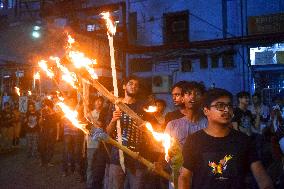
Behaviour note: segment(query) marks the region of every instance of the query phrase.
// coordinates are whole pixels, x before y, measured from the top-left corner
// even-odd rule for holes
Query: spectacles
[[[215,105],[211,105],[210,107],[214,107],[219,111],[224,111],[226,108],[227,106],[228,110],[233,110],[233,105],[232,104],[220,103],[216,103]]]

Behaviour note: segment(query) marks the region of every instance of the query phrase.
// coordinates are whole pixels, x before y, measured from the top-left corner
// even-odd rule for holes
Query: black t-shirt
[[[180,112],[180,110],[174,110],[176,111],[168,112],[165,116],[165,120],[164,127],[165,129],[168,123],[169,122],[173,120],[181,118],[185,116],[185,115]]]
[[[143,134],[142,130],[137,128],[138,127],[136,121],[135,121],[129,116],[125,113],[123,112],[121,117],[120,120],[120,124],[122,132],[122,144],[126,146],[130,149],[137,152],[141,153],[143,152],[144,154],[145,143]],[[144,104],[142,101],[138,101],[135,103],[131,104],[127,104],[127,106],[133,110],[135,112],[143,119],[143,117],[145,113],[144,109],[143,111]],[[111,157],[111,163],[114,164],[119,164],[119,158],[118,149],[115,147],[112,148]],[[110,111],[107,120],[108,124],[112,118],[112,114],[114,110],[114,105],[112,111]],[[133,164],[132,159],[127,157],[126,156],[126,160],[127,164]],[[116,128],[114,133],[116,138],[117,138],[116,132],[117,133]]]
[[[251,128],[253,126],[253,122],[254,122],[253,116],[250,110],[246,110],[244,111],[238,107],[234,109],[234,116],[232,122],[236,122],[238,123],[238,127],[249,128]]]
[[[43,109],[42,112],[42,125],[41,123],[42,130],[43,132],[48,131],[55,130],[56,128],[56,123],[59,122],[60,118],[59,117],[56,113],[52,111],[47,109]]]
[[[249,137],[238,131],[232,130],[230,132],[226,137],[217,138],[206,134],[204,130],[200,130],[188,137],[183,149],[184,162],[183,167],[189,170],[193,173],[192,186],[193,189],[245,189],[245,177],[250,167],[251,163],[258,161],[256,150]]]
[[[26,132],[29,133],[35,132],[39,132],[39,116],[38,112],[34,112],[32,113],[28,112],[26,117],[27,119],[26,128]]]

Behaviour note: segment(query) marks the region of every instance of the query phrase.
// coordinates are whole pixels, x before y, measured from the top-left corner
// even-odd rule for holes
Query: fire
[[[41,73],[37,72],[34,74],[34,80],[39,80],[40,78],[40,74]]]
[[[40,60],[38,63],[39,65],[42,69],[43,70],[45,71],[48,77],[53,78],[54,77],[54,73],[49,69],[48,70],[47,61],[43,60]]]
[[[20,96],[20,89],[17,87],[15,87],[15,90],[18,96]]]
[[[143,110],[146,112],[153,113],[157,111],[157,107],[155,106],[148,106],[148,108]]]
[[[33,94],[32,93],[31,91],[28,91],[28,94],[29,96]]]
[[[165,160],[168,161],[169,159],[169,155],[168,153],[171,146],[171,139],[170,135],[162,133],[155,132],[153,129],[152,125],[148,122],[146,124],[146,128],[151,132],[153,136],[157,141],[162,142],[163,148],[164,146],[165,154]]]
[[[54,61],[55,61],[56,64],[59,69],[63,72],[62,79],[63,80],[65,81],[73,87],[73,88],[77,89],[76,82],[77,84],[78,80],[76,74],[74,72],[70,72],[67,68],[60,63],[60,59],[57,57],[52,57],[51,55],[50,59]]]
[[[77,118],[78,114],[78,112],[77,111],[73,111],[66,105],[62,102],[59,102],[55,105],[58,105],[60,107],[64,114],[67,119],[76,127],[81,130],[86,134],[88,134],[89,133],[87,129],[85,128],[85,124],[81,124],[78,120]]]
[[[49,94],[47,97],[48,100],[51,100],[52,98]]]
[[[95,64],[96,64],[96,60],[91,59],[85,56],[84,53],[83,53],[76,51],[70,51],[69,54],[68,53],[70,59],[73,63],[76,68],[80,68],[84,67],[88,72],[92,78],[93,79],[98,79],[98,77],[94,70],[91,66]]]
[[[73,43],[75,43],[74,37],[73,39],[72,36],[68,34],[68,45],[69,43],[68,48],[71,48]]]
[[[116,31],[116,26],[115,26],[110,18],[110,13],[108,12],[105,12],[101,13],[101,14],[106,21],[106,25],[109,33],[113,35],[115,35]]]

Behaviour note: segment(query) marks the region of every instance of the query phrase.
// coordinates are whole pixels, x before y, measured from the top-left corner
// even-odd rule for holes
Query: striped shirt
[[[182,118],[170,121],[167,125],[166,130],[165,128],[165,133],[169,134],[171,137],[175,139],[183,146],[186,140],[187,136],[195,132],[207,127],[207,119],[203,117],[197,123],[193,123],[189,121],[186,117],[182,117]]]

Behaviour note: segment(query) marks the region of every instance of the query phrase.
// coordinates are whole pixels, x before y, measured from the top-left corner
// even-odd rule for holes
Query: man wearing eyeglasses
[[[203,111],[208,120],[208,125],[205,129],[198,131],[187,138],[183,148],[183,154],[184,162],[180,174],[178,184],[178,189],[242,189],[246,188],[245,183],[245,175],[251,170],[260,189],[273,189],[272,182],[262,165],[257,156],[256,150],[249,137],[238,131],[234,130],[230,127],[233,114],[232,97],[231,93],[223,89],[215,88],[216,89],[211,89],[205,94]]]

